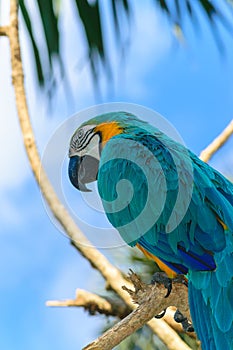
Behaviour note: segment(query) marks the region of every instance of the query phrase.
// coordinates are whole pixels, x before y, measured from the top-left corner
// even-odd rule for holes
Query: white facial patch
[[[90,141],[86,147],[86,148],[79,152],[81,153],[77,154],[80,156],[88,155],[93,157],[99,160],[100,158],[99,148],[99,144],[100,138],[98,134],[97,134],[93,137],[92,137]]]

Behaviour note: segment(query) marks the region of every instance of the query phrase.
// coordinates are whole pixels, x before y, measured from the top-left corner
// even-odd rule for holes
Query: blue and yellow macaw
[[[156,128],[127,112],[114,112],[98,116],[82,124],[75,132],[71,139],[69,153],[69,177],[73,185],[81,191],[88,191],[86,184],[97,180],[98,190],[107,216],[112,225],[118,230],[122,238],[132,247],[136,246],[147,256],[152,259],[171,277],[181,274],[188,276],[189,304],[194,327],[202,344],[202,350],[233,349],[233,185],[227,179],[180,144],[173,140]]]

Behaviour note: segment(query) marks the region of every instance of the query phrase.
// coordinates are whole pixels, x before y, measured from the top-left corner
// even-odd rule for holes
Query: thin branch
[[[18,116],[27,155],[34,175],[43,195],[49,206],[54,216],[59,222],[70,238],[73,244],[86,259],[90,262],[92,266],[98,269],[109,285],[130,307],[135,308],[129,296],[121,287],[122,285],[131,286],[123,277],[120,271],[112,265],[109,262],[97,249],[93,247],[77,226],[57,196],[41,164],[40,157],[37,148],[29,115],[24,84],[24,78],[20,51],[18,27],[18,0],[10,0],[10,25],[8,34],[10,42],[12,73],[12,82],[14,87]],[[149,324],[151,328],[167,346],[171,350],[181,349],[185,344],[171,327],[161,320],[152,320]],[[172,343],[176,344],[175,348]],[[173,342],[171,342],[171,336]]]
[[[115,298],[111,298],[107,296],[100,296],[96,294],[92,293],[86,291],[81,289],[76,289],[76,299],[70,299],[62,301],[58,301],[54,300],[45,302],[47,306],[58,307],[84,307],[85,310],[88,310],[91,315],[93,315],[97,313],[106,315],[107,316],[116,316],[122,319],[128,315],[132,310],[120,299]]]
[[[170,295],[166,298],[165,297],[163,285],[147,285],[141,281],[137,275],[132,272],[130,278],[134,285],[135,290],[134,291],[123,288],[129,292],[135,303],[139,304],[138,308],[121,321],[119,322],[82,350],[101,350],[99,349],[111,350],[123,340],[141,327],[155,316],[168,307],[174,302],[184,316],[189,317],[189,312],[187,296],[187,287],[180,283],[175,283]],[[174,349],[186,350],[190,348],[185,344],[180,346],[180,344],[174,344]]]
[[[0,26],[0,36],[8,36],[9,34],[9,26]]]
[[[124,301],[120,299],[115,297],[111,298],[107,296],[102,296],[80,289],[76,289],[76,299],[56,300],[50,300],[46,302],[46,306],[53,307],[82,307],[90,313],[90,315],[94,315],[97,313],[108,316],[115,316],[122,319],[130,314],[132,310]],[[166,313],[163,318],[175,331],[180,333],[184,333],[184,330],[181,324],[176,322],[174,319],[174,315],[177,308],[173,306],[169,306],[166,311]],[[196,338],[196,334],[190,331],[189,336]],[[176,302],[172,300],[171,301],[173,305]]]
[[[231,120],[231,121],[225,129],[200,153],[200,159],[204,161],[204,162],[208,162],[212,157],[227,141],[233,133],[233,120]]]

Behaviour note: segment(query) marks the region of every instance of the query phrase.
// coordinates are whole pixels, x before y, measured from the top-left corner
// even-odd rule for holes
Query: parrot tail
[[[189,302],[194,328],[198,335],[202,345],[202,350],[229,350],[233,349],[233,279],[232,275],[233,263],[233,255],[232,253],[224,257],[219,264],[217,270],[213,271],[191,271],[189,275]]]

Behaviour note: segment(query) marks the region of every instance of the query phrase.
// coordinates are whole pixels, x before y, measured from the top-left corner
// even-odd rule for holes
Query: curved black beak
[[[69,178],[74,187],[75,187],[79,190],[84,192],[88,192],[92,191],[88,189],[85,185],[87,183],[93,182],[97,179],[97,175],[98,171],[99,161],[95,158],[88,155],[81,157],[80,157],[76,155],[70,158],[68,170]]]

